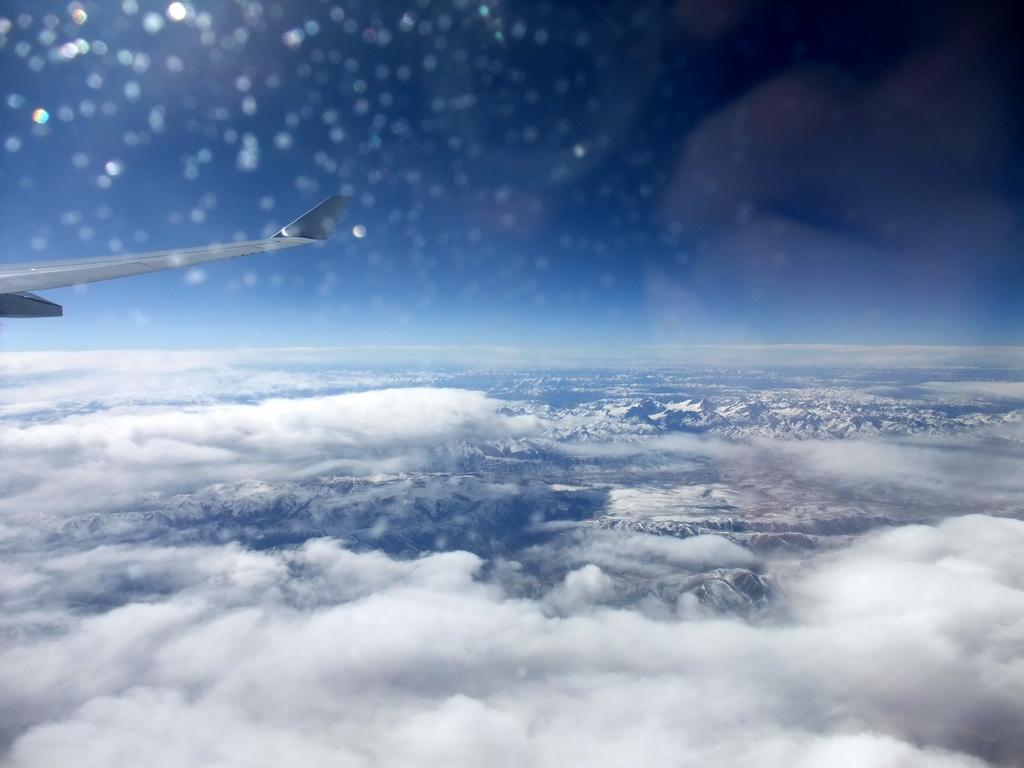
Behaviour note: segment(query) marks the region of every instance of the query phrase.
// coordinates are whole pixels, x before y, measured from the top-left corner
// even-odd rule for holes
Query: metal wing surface
[[[0,264],[0,317],[38,317],[63,315],[60,306],[27,292],[68,286],[136,275],[294,247],[326,239],[349,201],[349,197],[331,196],[269,238],[235,243],[79,259],[13,264]]]

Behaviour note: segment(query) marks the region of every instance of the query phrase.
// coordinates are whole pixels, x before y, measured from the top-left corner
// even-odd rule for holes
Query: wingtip
[[[314,240],[325,240],[330,236],[338,220],[351,198],[347,196],[331,196],[275,234],[274,238],[296,237]]]

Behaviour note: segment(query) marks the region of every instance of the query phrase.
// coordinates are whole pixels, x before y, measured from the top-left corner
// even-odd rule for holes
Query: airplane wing
[[[0,264],[0,317],[21,318],[63,316],[63,307],[29,292],[124,277],[293,247],[327,239],[349,201],[350,197],[332,196],[267,239],[209,246],[80,259],[16,264]]]

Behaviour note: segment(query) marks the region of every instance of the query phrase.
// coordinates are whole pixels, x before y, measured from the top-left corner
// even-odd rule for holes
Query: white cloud
[[[960,398],[966,400],[975,401],[979,399],[994,400],[1024,401],[1024,382],[1020,381],[937,381],[920,384],[921,388],[944,398]]]
[[[624,531],[592,530],[574,540],[560,539],[554,549],[544,554],[549,563],[563,561],[568,565],[580,562],[591,563],[617,573],[650,575],[667,568],[674,572],[699,572],[714,568],[749,568],[757,565],[757,558],[751,551],[721,536],[703,535],[680,538],[670,535],[662,536]]]
[[[295,551],[253,553],[231,546],[175,549],[106,547],[62,560],[24,554],[8,565],[5,582],[21,573],[23,599],[9,618],[23,623],[30,636],[0,649],[3,737],[13,745],[5,763],[13,768],[58,765],[281,765],[549,765],[972,766],[1020,762],[1024,750],[1024,567],[1017,556],[1024,544],[1024,522],[976,516],[875,534],[805,567],[792,581],[787,620],[756,623],[719,619],[655,620],[639,612],[598,606],[606,578],[594,566],[568,574],[562,589],[564,614],[550,616],[539,601],[511,598],[479,578],[480,559],[465,553],[436,554],[410,562],[348,552],[331,541],[314,541]],[[151,590],[110,609],[101,605],[105,590],[124,590],[128,573]]]
[[[1024,489],[1020,452],[1012,446],[988,444],[984,435],[955,437],[917,437],[894,440],[875,439],[819,441],[759,441],[761,451],[784,457],[791,462],[793,473],[805,479],[814,478],[820,481],[843,482],[857,487],[880,486],[929,492],[956,499],[980,509],[989,504],[1018,504]],[[1013,427],[1002,427],[1002,431],[1009,432]]]
[[[529,416],[509,416],[496,413],[501,404],[476,391],[408,388],[299,399],[270,399],[254,405],[223,404],[174,408],[167,406],[125,406],[61,418],[53,422],[0,426],[0,452],[6,457],[5,470],[12,481],[0,503],[0,514],[43,514],[117,507],[148,493],[182,492],[218,482],[252,478],[271,480],[302,478],[346,471],[362,475],[421,467],[434,446],[445,441],[498,439],[538,432],[541,422]]]
[[[339,350],[290,349],[286,350],[128,351],[11,353],[0,355],[0,373],[6,384],[0,391],[0,416],[20,418],[29,415],[50,419],[70,411],[91,410],[144,403],[160,404],[201,403],[292,396],[298,391],[315,395],[414,384],[415,377],[369,371],[364,356],[372,356],[372,350],[343,349]],[[419,383],[434,384],[437,377]]]
[[[750,551],[719,536],[659,537],[559,523],[551,537],[507,556],[543,558],[545,580],[513,579],[518,564],[454,552],[404,560],[351,551],[327,538],[297,548],[257,552],[232,544],[170,548],[148,543],[72,550],[80,540],[60,530],[149,494],[138,515],[157,514],[171,493],[207,488],[192,501],[264,494],[274,500],[291,481],[321,474],[413,470],[405,481],[345,500],[357,506],[376,494],[401,493],[412,514],[435,514],[441,491],[417,474],[439,445],[542,435],[546,423],[497,411],[505,402],[451,385],[440,373],[407,377],[324,364],[320,350],[264,352],[0,356],[0,411],[5,480],[0,503],[0,762],[15,768],[58,765],[380,766],[505,765],[979,766],[1024,763],[1024,522],[978,515],[870,534],[843,548],[770,561],[781,587],[776,609],[746,621],[701,610],[691,594],[657,611],[641,601],[624,609],[621,587],[712,568],[760,568]],[[828,524],[844,492],[895,511],[910,493],[947,501],[951,508],[1013,513],[1023,492],[1017,441],[1008,433],[849,441],[730,441],[686,435],[561,447],[582,468],[545,493],[525,493],[522,477],[483,478],[486,489],[454,484],[448,490],[500,516],[506,496],[543,507],[557,492],[592,496],[620,518],[707,514],[785,526],[807,512]],[[431,388],[386,389],[412,379]]]

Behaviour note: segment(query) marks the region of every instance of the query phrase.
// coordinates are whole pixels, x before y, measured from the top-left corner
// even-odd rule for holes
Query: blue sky
[[[128,0],[121,3],[20,3],[0,18],[0,64],[5,72],[0,115],[0,259],[16,262],[219,242],[267,235],[332,193],[354,197],[334,237],[323,246],[46,294],[65,307],[65,319],[5,322],[4,349],[405,344],[913,343],[1018,343],[1023,339],[1019,286],[1020,202],[1012,180],[1019,165],[1020,110],[1007,97],[1014,78],[997,61],[1013,40],[998,30],[1010,4],[990,0],[968,25],[952,10],[928,27],[904,10],[873,8],[851,21],[840,8],[779,24],[772,2],[763,15],[706,19],[684,1],[671,13],[662,2],[613,3],[599,13],[587,4],[526,2],[294,3],[175,3]],[[936,88],[926,76],[952,67],[959,73]],[[880,34],[880,13],[902,34]]]

